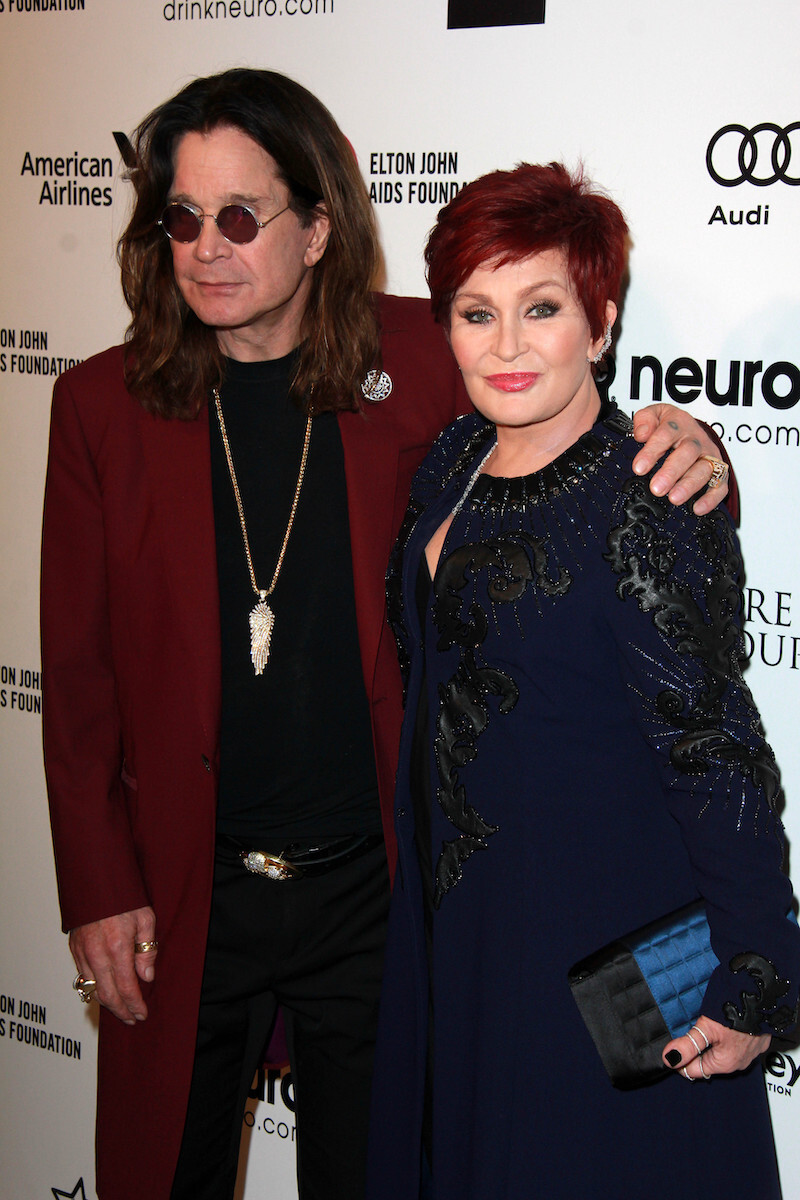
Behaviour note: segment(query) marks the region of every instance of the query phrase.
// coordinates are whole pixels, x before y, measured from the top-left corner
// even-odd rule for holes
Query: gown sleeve
[[[618,648],[620,667],[640,731],[657,757],[669,810],[679,825],[699,893],[706,903],[713,948],[719,960],[706,991],[702,1012],[714,1020],[748,1034],[787,1032],[798,1020],[798,976],[800,972],[800,931],[793,917],[791,883],[782,872],[783,830],[776,808],[781,794],[779,773],[741,667],[743,649],[740,612],[741,558],[728,513],[718,510],[701,519],[650,494],[647,479],[631,478],[622,490],[613,519],[605,557],[615,578],[609,591],[607,616]]]

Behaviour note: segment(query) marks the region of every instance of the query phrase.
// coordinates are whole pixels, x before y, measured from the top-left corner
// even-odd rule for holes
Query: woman
[[[440,214],[426,251],[434,313],[445,327],[477,415],[462,418],[443,433],[418,473],[388,578],[390,610],[406,672],[408,698],[398,782],[399,868],[392,913],[374,1099],[373,1195],[411,1200],[420,1193],[420,1144],[436,1200],[563,1198],[772,1198],[780,1195],[763,1079],[756,1060],[773,1033],[796,1020],[800,935],[787,918],[792,889],[783,874],[777,771],[737,661],[739,557],[726,513],[699,518],[654,496],[630,468],[636,448],[627,418],[600,400],[592,370],[610,343],[625,256],[627,228],[618,207],[555,163],[491,174],[466,187]],[[699,896],[704,899],[718,960],[695,1029],[663,1049],[675,1077],[631,1093],[613,1089],[570,994],[566,974],[576,960]],[[756,977],[773,966],[787,984],[780,1002],[764,1000]],[[736,973],[729,964],[744,951],[753,970]]]

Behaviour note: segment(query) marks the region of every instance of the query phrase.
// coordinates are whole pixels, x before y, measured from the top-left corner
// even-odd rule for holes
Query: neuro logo
[[[55,1200],[87,1200],[84,1183],[81,1176],[72,1191],[68,1192],[64,1190],[53,1187],[51,1190]]]
[[[714,181],[723,187],[736,187],[745,181],[762,188],[780,181],[790,186],[800,186],[800,121],[795,121],[783,128],[771,122],[762,122],[749,129],[737,123],[726,124],[712,136],[706,151],[706,163],[708,171]],[[795,152],[794,174],[790,173],[792,163],[793,139]]]
[[[448,0],[448,29],[483,28],[506,26],[545,24],[545,0],[484,0]]]

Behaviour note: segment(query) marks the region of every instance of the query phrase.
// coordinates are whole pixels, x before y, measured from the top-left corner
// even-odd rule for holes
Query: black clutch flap
[[[572,993],[613,1085],[625,1090],[653,1083],[671,1073],[661,1056],[666,1043],[687,1033],[698,1018],[707,983],[719,961],[711,948],[709,927],[703,902],[698,900],[612,942],[573,966],[567,975]]]

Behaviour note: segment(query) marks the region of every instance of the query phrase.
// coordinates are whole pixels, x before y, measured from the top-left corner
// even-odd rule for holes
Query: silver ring
[[[686,1035],[692,1043],[695,1049],[699,1058],[703,1053],[697,1044],[690,1031]]]
[[[705,1043],[704,1051],[700,1051],[700,1055],[710,1048],[710,1044],[709,1040],[703,1030],[700,1026],[696,1024],[692,1026],[692,1029],[695,1029],[699,1032]],[[690,1034],[687,1036],[691,1036]]]
[[[711,1076],[705,1072],[703,1061],[701,1055],[699,1062],[701,1073],[704,1080],[710,1081]]]
[[[79,973],[73,981],[72,987],[77,993],[81,1001],[86,1004],[90,1003],[93,998],[97,986],[95,979],[87,978]]]
[[[682,1067],[682,1072],[689,1082],[692,1083],[694,1082],[694,1078],[688,1074],[688,1071],[686,1067]]]

